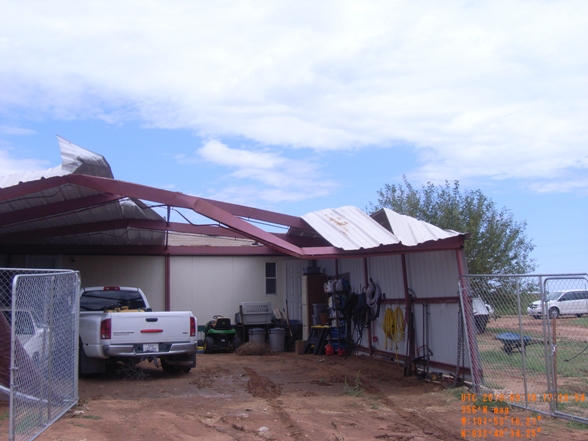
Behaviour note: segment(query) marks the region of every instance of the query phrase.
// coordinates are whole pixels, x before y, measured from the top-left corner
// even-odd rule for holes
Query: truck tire
[[[182,373],[186,374],[190,372],[191,368],[189,367],[178,366],[169,364],[164,360],[161,360],[161,365],[164,372],[164,373],[172,375],[176,375]]]
[[[84,351],[82,341],[79,340],[78,368],[78,377],[81,377],[87,374],[96,374],[94,373],[102,374],[106,372],[106,361],[104,360],[94,359],[87,357]]]

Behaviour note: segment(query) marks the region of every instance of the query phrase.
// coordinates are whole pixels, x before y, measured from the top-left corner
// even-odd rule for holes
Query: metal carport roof
[[[63,165],[44,171],[33,171],[0,177],[0,253],[41,254],[45,253],[189,255],[256,255],[283,254],[309,259],[328,257],[352,257],[452,249],[458,249],[463,243],[464,234],[445,231],[424,222],[386,210],[374,214],[375,220],[356,207],[344,207],[313,212],[300,217],[183,194],[114,179],[110,166],[104,157],[58,137]],[[182,222],[172,221],[171,213],[196,213],[206,219],[206,223],[191,223],[185,215]],[[285,232],[279,233],[271,232],[259,226],[268,224]]]

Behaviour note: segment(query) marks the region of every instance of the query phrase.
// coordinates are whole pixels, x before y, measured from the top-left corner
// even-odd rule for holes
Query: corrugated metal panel
[[[82,148],[58,136],[62,160],[62,169],[65,174],[72,174],[76,173],[107,178],[113,179],[113,174],[110,165],[103,156]]]
[[[347,206],[336,209],[328,209],[312,212],[302,216],[305,221],[323,237],[334,246],[346,250],[353,250],[375,248],[381,245],[388,245],[400,243],[398,239],[395,235],[388,231],[376,222],[365,213],[356,207],[350,206]]]
[[[442,252],[412,253],[407,255],[408,286],[419,301],[413,305],[413,319],[414,341],[418,355],[425,355],[424,349],[427,344],[431,350],[430,361],[444,364],[448,367],[435,367],[434,371],[443,371],[447,373],[455,373],[455,366],[460,360],[458,356],[458,325],[459,303],[455,301],[436,303],[434,299],[440,297],[457,297],[458,270],[454,251],[441,251]],[[362,340],[357,343],[365,347],[369,344],[375,350],[389,354],[392,359],[408,356],[408,329],[405,330],[405,338],[397,343],[387,340],[382,326],[387,309],[400,308],[404,318],[406,314],[401,257],[397,255],[372,257],[368,258],[368,274],[380,287],[387,299],[399,299],[399,302],[381,305],[380,314],[370,326],[372,339],[368,342],[368,331],[363,329]],[[339,259],[338,266],[339,274],[349,274],[352,292],[360,293],[365,285],[363,259]],[[328,276],[336,276],[333,261],[320,259],[318,265],[327,269]],[[429,308],[428,326],[424,326],[427,320],[426,310],[421,302],[430,299]],[[469,353],[466,345],[464,359],[466,368],[469,368]],[[424,332],[428,327],[428,337]]]
[[[58,213],[21,222],[12,223],[8,222],[1,226],[4,235],[26,231],[56,228],[122,219],[149,220],[164,220],[161,216],[138,200],[127,198],[96,206],[88,207],[65,213]],[[62,138],[58,137],[63,165],[48,170],[24,172],[0,177],[0,187],[5,188],[25,182],[69,174],[82,174],[113,179],[113,175],[110,166],[104,157],[75,145]],[[99,231],[92,233],[60,236],[32,241],[44,245],[50,244],[71,245],[83,244],[88,245],[164,245],[164,232],[141,229],[127,228],[107,231]],[[20,198],[0,204],[0,213],[8,213],[63,202],[78,200],[99,194],[97,191],[74,185],[64,185],[30,194],[25,198]],[[21,237],[18,242],[27,243]],[[10,237],[4,242],[11,243]]]
[[[411,254],[407,256],[407,263],[409,284],[418,298],[450,297],[458,295],[458,281],[459,271],[457,265],[457,259],[455,251],[442,251]]]
[[[378,223],[391,231],[399,240],[403,245],[410,246],[415,246],[421,243],[429,241],[435,241],[460,235],[461,233],[451,230],[445,230],[423,221],[404,215],[395,212],[387,208],[385,208],[371,215]]]
[[[24,171],[19,173],[15,173],[8,175],[0,176],[0,188],[6,188],[11,187],[17,185],[22,182],[26,182],[38,180],[44,178],[48,178],[56,176],[60,176],[64,175],[60,165],[59,167],[52,168],[48,170],[44,170]]]
[[[58,136],[58,140],[61,154],[62,165],[46,170],[42,170],[26,171],[3,176],[0,176],[0,188],[5,188],[17,185],[21,182],[26,182],[58,176],[76,173],[109,178],[114,178],[109,164],[103,156],[82,148]]]

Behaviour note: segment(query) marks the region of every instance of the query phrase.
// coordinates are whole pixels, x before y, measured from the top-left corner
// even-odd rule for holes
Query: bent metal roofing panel
[[[429,241],[436,241],[453,237],[460,235],[461,233],[451,230],[444,230],[432,224],[404,215],[395,212],[387,208],[383,208],[371,216],[381,225],[396,235],[402,244],[406,246],[414,246]]]
[[[358,208],[351,206],[346,206],[335,209],[326,209],[309,213],[301,217],[322,236],[335,247],[345,250],[353,250],[375,248],[381,245],[390,245],[399,243],[399,239],[392,233],[383,227]]]

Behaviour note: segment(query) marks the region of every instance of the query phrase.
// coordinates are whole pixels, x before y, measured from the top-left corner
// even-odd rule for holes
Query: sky
[[[133,0],[119,1],[0,0],[0,175],[55,167],[61,164],[56,135],[107,158],[116,179],[294,215],[350,205],[366,210],[386,184],[402,184],[404,175],[414,187],[458,181],[463,190],[479,190],[526,225],[526,235],[536,247],[531,255],[540,274],[588,272],[588,5],[584,0],[402,1],[263,1]]]

